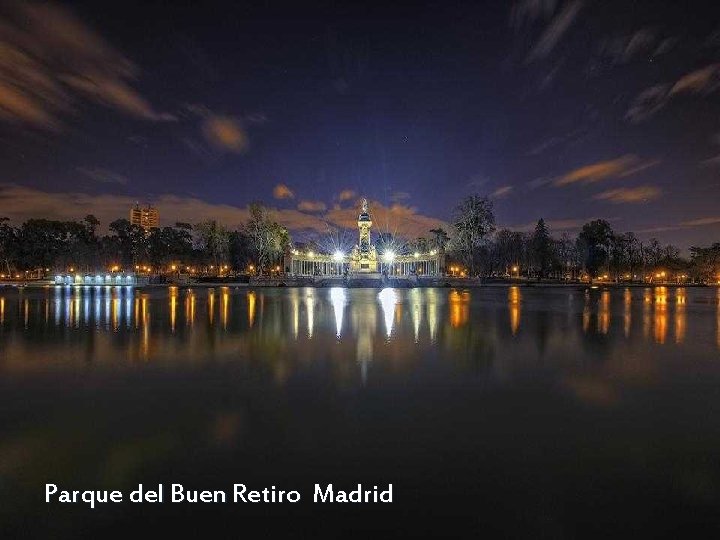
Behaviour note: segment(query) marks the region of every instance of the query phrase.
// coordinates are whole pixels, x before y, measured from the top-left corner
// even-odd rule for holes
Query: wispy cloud
[[[128,183],[128,178],[125,176],[106,169],[94,167],[77,167],[75,170],[84,176],[100,183],[113,184],[119,184],[123,185]]]
[[[557,186],[564,186],[576,183],[582,183],[587,184],[610,178],[619,178],[626,177],[658,164],[659,160],[653,160],[645,161],[632,154],[628,154],[617,158],[594,163],[572,170],[556,179],[553,183]]]
[[[276,199],[291,199],[295,196],[293,191],[286,185],[281,183],[275,186],[273,190],[273,197]]]
[[[720,89],[720,63],[715,63],[691,72],[683,76],[675,83],[670,91],[670,95],[674,95],[680,93],[693,93],[708,94]]]
[[[492,192],[490,196],[493,198],[499,199],[504,198],[510,195],[513,190],[512,186],[507,185],[499,187]]]
[[[660,188],[653,186],[637,186],[639,187],[613,189],[605,191],[594,196],[593,199],[600,200],[605,200],[614,203],[639,203],[657,199],[661,196],[662,192]]]
[[[407,192],[393,192],[390,196],[390,200],[394,202],[399,202],[404,201],[410,199],[411,195]]]
[[[351,189],[343,189],[337,196],[337,200],[341,202],[352,200],[357,197],[357,195],[355,191]]]
[[[5,4],[4,21],[0,29],[0,119],[21,125],[57,131],[62,127],[63,117],[76,113],[79,105],[85,102],[94,102],[131,116],[150,121],[166,121],[176,119],[173,115],[156,110],[131,84],[138,74],[137,67],[67,9],[55,4],[43,2],[15,2]]]
[[[710,217],[706,217],[688,221],[681,222],[681,226],[688,227],[704,226],[711,225],[720,224],[720,216],[714,216]]]
[[[297,206],[298,210],[305,212],[322,212],[327,209],[327,205],[323,201],[319,201],[301,200]]]
[[[613,64],[619,64],[626,63],[641,55],[660,54],[660,47],[655,46],[657,39],[656,32],[650,28],[641,28],[633,33],[606,39],[600,45],[600,54],[609,58]],[[665,52],[666,44],[661,52]]]
[[[720,63],[713,63],[685,74],[679,78],[675,82],[658,84],[646,89],[637,96],[630,106],[625,116],[631,122],[638,123],[651,117],[663,108],[674,98],[682,94],[708,95],[720,89]]]
[[[573,24],[583,5],[582,0],[573,0],[566,3],[559,13],[551,21],[543,32],[538,41],[527,57],[527,61],[531,62],[547,56],[554,48],[568,29]]]
[[[80,192],[60,193],[48,192],[16,185],[0,184],[0,217],[9,217],[16,225],[29,218],[42,216],[48,219],[69,220],[81,219],[84,215],[93,213],[105,227],[115,219],[127,217],[129,209],[136,203],[136,199],[130,196],[109,194],[95,195]],[[193,223],[213,219],[233,228],[239,226],[247,220],[249,213],[247,207],[213,203],[196,198],[165,194],[153,198],[149,201],[159,209],[161,224],[169,225],[179,221]],[[370,205],[375,231],[387,231],[409,238],[427,235],[429,229],[441,226],[449,230],[449,225],[441,220],[421,214],[415,208],[397,204],[386,206],[376,201],[371,201]],[[309,213],[294,209],[271,209],[271,217],[294,232],[303,231],[323,235],[333,228],[345,228],[356,231],[359,208],[354,207],[344,208],[337,207],[327,211]]]
[[[633,101],[626,113],[625,118],[633,123],[639,123],[651,117],[663,108],[667,104],[669,91],[672,85],[665,83],[658,84],[648,88],[639,94]]]

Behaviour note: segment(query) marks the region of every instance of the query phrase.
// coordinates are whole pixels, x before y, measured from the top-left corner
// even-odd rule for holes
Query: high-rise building
[[[157,208],[149,205],[145,207],[141,207],[137,203],[130,211],[130,223],[141,227],[146,230],[159,227],[159,213]]]

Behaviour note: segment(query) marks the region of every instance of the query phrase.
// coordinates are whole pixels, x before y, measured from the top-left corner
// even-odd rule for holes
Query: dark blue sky
[[[618,231],[633,230],[682,245],[720,240],[720,9],[710,2],[520,0],[516,2],[256,2],[211,3],[172,7],[160,2],[11,4],[3,8],[0,97],[2,179],[0,213],[17,219],[43,211],[58,217],[71,217],[67,204],[78,203],[77,218],[92,210],[105,220],[132,200],[157,202],[165,222],[215,214],[233,221],[233,210],[259,198],[279,209],[278,216],[296,228],[320,229],[319,223],[343,224],[352,219],[356,197],[367,196],[390,227],[408,222],[419,232],[436,219],[447,220],[460,197],[474,191],[494,197],[499,224],[523,228],[543,216],[558,233],[599,217],[607,218]]]

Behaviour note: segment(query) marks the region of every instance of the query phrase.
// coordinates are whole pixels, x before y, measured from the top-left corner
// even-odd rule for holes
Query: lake
[[[704,534],[720,527],[720,289],[712,287],[598,288],[578,287],[483,287],[472,289],[151,288],[83,287],[0,288],[0,530],[29,537],[75,537],[91,535],[201,531],[221,525],[229,530],[292,536],[374,536],[380,531],[418,536],[482,535],[572,537],[600,534]],[[44,484],[49,481],[67,489],[134,489],[138,485],[181,483],[188,489],[231,489],[234,483],[301,491],[300,504],[257,505],[121,504],[98,508],[44,503]],[[310,503],[315,482],[345,487],[393,485],[394,503],[382,505],[326,505]]]

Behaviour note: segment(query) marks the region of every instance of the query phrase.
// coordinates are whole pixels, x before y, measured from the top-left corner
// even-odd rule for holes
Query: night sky
[[[353,225],[358,198],[366,195],[380,227],[417,235],[449,218],[462,196],[475,192],[493,197],[499,225],[528,230],[543,216],[554,232],[573,231],[590,219],[606,218],[615,229],[686,246],[720,241],[720,9],[716,2],[549,0],[446,2],[268,2],[194,3],[170,8],[166,2],[82,2],[70,4],[3,3],[0,30],[0,214],[18,222],[27,217],[80,218],[92,211],[105,223],[126,215],[134,201],[157,203],[163,224],[216,218],[234,227],[246,217],[246,204],[259,199],[277,209],[277,218],[297,232],[324,232],[329,225]]]

